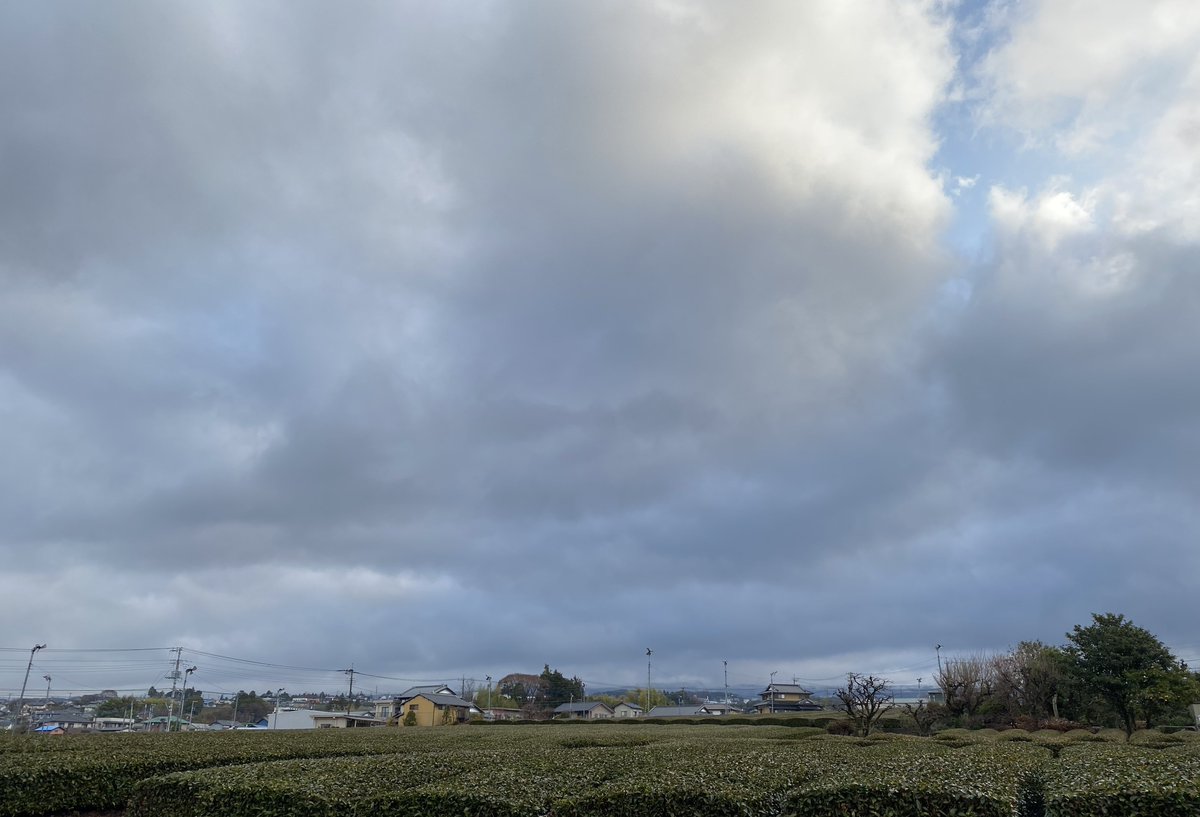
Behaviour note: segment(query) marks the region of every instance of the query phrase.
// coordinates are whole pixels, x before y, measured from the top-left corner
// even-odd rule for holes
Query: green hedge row
[[[402,743],[421,744],[429,742],[405,740],[401,730],[319,730],[300,732],[261,732],[99,735],[62,738],[32,737],[24,747],[11,740],[7,751],[0,752],[0,817],[31,817],[94,810],[112,810],[124,806],[137,782],[149,777],[179,771],[277,759],[354,756],[396,752]]]
[[[1088,744],[1066,747],[1060,754],[1058,760],[1047,768],[1045,775],[1046,796],[1045,817],[1081,817],[1085,815],[1103,815],[1107,817],[1140,817],[1147,814],[1156,817],[1193,817],[1200,813],[1200,752],[1195,745],[1158,749],[1141,746]]]
[[[508,817],[667,817],[671,815],[828,815],[867,814],[882,817],[1010,817],[1029,814],[1033,779],[1050,754],[1036,746],[1010,744],[956,749],[920,740],[858,741],[825,738],[808,741],[763,740],[744,734],[737,740],[712,740],[693,730],[672,729],[664,739],[637,744],[591,745],[558,741],[555,729],[520,749],[475,748],[320,761],[283,761],[197,771],[152,778],[137,785],[127,817],[333,817],[337,815],[432,817],[499,814]]]
[[[932,740],[881,732],[866,739],[834,737],[815,727],[734,727],[718,730],[659,725],[610,730],[555,725],[507,729],[390,729],[36,738],[22,747],[11,741],[0,754],[0,817],[27,817],[129,808],[128,817],[260,817],[502,815],[509,817],[619,817],[639,815],[783,815],[901,817],[1081,817],[1085,815],[1200,814],[1200,741],[1172,734],[1121,745],[1089,733],[945,733]]]

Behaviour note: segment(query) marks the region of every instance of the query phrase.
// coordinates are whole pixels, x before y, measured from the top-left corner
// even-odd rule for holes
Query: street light
[[[651,678],[651,658],[653,650],[649,648],[646,648],[647,664],[647,677],[646,700],[646,714],[648,715],[650,710]]]
[[[492,689],[491,684],[492,678],[490,675],[486,675],[486,681],[488,686],[487,689],[487,706],[490,712],[491,708],[491,693]]]
[[[280,708],[281,695],[285,692],[285,689],[281,687],[276,691],[276,699],[275,716],[272,723],[272,729],[277,729],[278,720]]]
[[[770,679],[768,688],[770,708],[771,715],[775,713],[774,707],[775,693],[773,684],[773,680],[778,671],[773,671],[769,673]]]
[[[197,670],[197,666],[194,665],[184,671],[184,677],[183,688],[181,693],[180,708],[180,718],[182,721],[183,709],[183,704],[185,703],[187,696],[187,686],[189,676]],[[171,731],[171,725],[168,721],[168,731]]]
[[[46,710],[49,711],[50,706],[50,702],[51,676],[47,674],[42,677],[47,682],[46,695],[45,697],[46,701]]]
[[[31,650],[29,659],[17,707],[17,717],[19,722],[22,716],[24,701],[24,696],[34,656],[36,652],[46,647],[45,643],[34,646]]]

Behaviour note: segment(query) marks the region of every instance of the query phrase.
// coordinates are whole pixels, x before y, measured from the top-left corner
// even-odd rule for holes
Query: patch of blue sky
[[[1065,180],[1072,190],[1095,182],[1105,175],[1114,146],[1100,152],[1064,154],[1052,138],[1032,134],[985,115],[993,92],[979,70],[988,55],[1008,41],[1014,6],[1004,0],[966,0],[953,6],[952,44],[957,58],[956,76],[948,99],[936,110],[932,124],[940,144],[930,168],[945,180],[945,188],[953,206],[953,214],[942,237],[946,247],[966,262],[982,262],[989,253],[990,224],[988,200],[990,190],[996,186],[1035,194],[1057,180]],[[1074,120],[1078,110],[1073,101],[1065,100],[1060,120],[1065,124]]]

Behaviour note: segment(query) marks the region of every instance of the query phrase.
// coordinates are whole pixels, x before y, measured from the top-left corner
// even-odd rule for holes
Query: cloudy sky
[[[481,677],[553,666],[595,685],[644,683],[646,647],[655,648],[656,685],[709,686],[764,683],[772,670],[819,687],[850,670],[881,672],[902,683],[931,677],[936,656],[1042,639],[1054,644],[1093,612],[1123,612],[1192,660],[1200,656],[1200,424],[1200,6],[1191,0],[705,2],[686,0],[45,4],[0,5],[0,647],[0,689],[19,687],[31,645],[49,644],[34,666],[80,689],[159,679],[168,653],[124,654],[110,666],[82,649],[184,646],[215,690],[250,684],[258,670],[221,674],[202,652],[312,669],[354,667],[393,679]]]

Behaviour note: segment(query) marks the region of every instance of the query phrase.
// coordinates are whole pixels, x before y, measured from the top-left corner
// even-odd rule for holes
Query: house
[[[314,722],[314,716],[327,716],[332,713],[325,711],[306,709],[296,709],[285,707],[272,712],[258,721],[257,726],[261,728],[277,730],[288,730],[311,729],[317,728]]]
[[[591,720],[608,719],[614,716],[614,710],[602,702],[575,702],[558,705],[553,711],[555,718],[566,719],[584,719]]]
[[[727,702],[713,701],[706,701],[702,704],[702,708],[706,710],[708,714],[717,715],[728,715],[737,711],[733,705]]]
[[[66,734],[66,731],[63,727],[55,725],[42,725],[33,730],[35,734],[50,735],[62,735]]]
[[[707,716],[722,714],[714,711],[705,705],[687,705],[685,706],[656,706],[651,709],[647,716],[652,718],[663,717],[684,717]]]
[[[102,732],[111,732],[132,731],[136,724],[136,720],[131,718],[115,717],[97,717],[93,719],[93,728]]]
[[[519,720],[525,717],[521,709],[515,708],[492,707],[483,710],[483,716],[485,720],[493,721],[504,720]]]
[[[453,694],[430,692],[423,692],[406,699],[400,706],[395,719],[402,725],[430,726],[449,725],[467,721],[470,717],[473,709],[472,704]]]
[[[640,717],[644,714],[644,710],[636,704],[622,701],[613,707],[613,713],[615,718],[627,718]]]
[[[338,712],[324,712],[312,716],[313,726],[318,729],[331,728],[359,728],[385,725],[386,722],[376,720],[371,713],[365,712],[358,713]]]
[[[440,685],[420,685],[411,687],[398,695],[395,699],[398,704],[402,704],[418,695],[429,695],[427,694],[457,696],[457,693],[447,685],[442,684]]]
[[[212,726],[222,730],[231,729],[237,729],[242,727],[246,724],[237,721],[224,719],[218,719],[213,722]]]
[[[168,731],[168,716],[158,716],[150,719],[143,722],[144,728],[148,731]],[[170,731],[183,731],[191,725],[184,719],[177,716],[172,716],[169,721],[170,725]]]
[[[813,711],[821,711],[821,706],[811,700],[812,693],[795,684],[779,684],[771,683],[760,695],[762,699],[753,706],[759,714]]]
[[[393,698],[384,698],[373,702],[375,720],[387,722],[404,715],[403,705],[407,702],[418,695],[446,695],[458,697],[456,693],[449,685],[438,684],[412,686]]]
[[[77,733],[91,728],[93,723],[93,716],[75,713],[47,713],[37,716],[35,732],[43,727],[60,728],[67,733]]]
[[[375,719],[386,722],[389,721],[398,710],[397,700],[393,698],[376,700],[373,704]]]

